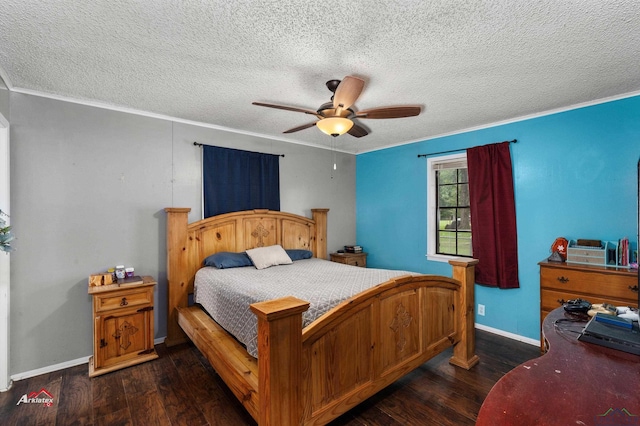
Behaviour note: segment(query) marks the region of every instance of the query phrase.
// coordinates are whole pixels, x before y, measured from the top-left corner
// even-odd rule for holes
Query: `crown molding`
[[[213,129],[253,137],[278,141],[315,148],[355,155],[354,153],[347,151],[299,141],[286,139],[258,133],[240,130],[213,124],[184,119],[156,113],[104,103],[88,100],[84,100],[28,89],[13,87],[9,89],[12,92],[51,99],[66,102],[109,110],[120,112],[178,123]]]
[[[356,155],[402,146],[414,143],[427,141],[455,135],[496,127],[542,117],[565,112],[629,98],[640,95],[640,90],[636,91],[585,102],[532,114],[525,115],[510,119],[499,121],[477,126],[467,128],[451,132],[440,134],[426,138],[412,140],[398,143],[379,148],[360,152]]]
[[[624,99],[640,95],[640,90],[580,103],[532,114],[525,115],[510,119],[485,124],[436,135],[397,143],[369,150],[365,150],[355,153],[335,148],[329,147],[252,132],[245,131],[217,125],[174,117],[166,115],[88,100],[84,100],[28,89],[21,88],[12,86],[4,70],[0,66],[0,75],[8,89],[13,92],[46,98],[125,113],[190,125],[218,130],[253,137],[278,141],[354,155],[359,155],[383,150],[420,142],[424,142],[441,138],[500,126],[574,110]]]
[[[12,85],[7,74],[3,68],[4,67],[0,66],[0,79],[4,82],[4,86],[9,90],[11,91],[12,89]],[[1,86],[0,89],[2,88]]]

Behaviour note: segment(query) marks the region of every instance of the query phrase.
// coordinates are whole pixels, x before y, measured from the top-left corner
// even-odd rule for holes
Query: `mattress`
[[[356,267],[315,258],[294,261],[292,264],[275,266],[265,269],[259,270],[252,266],[227,269],[218,269],[211,267],[201,268],[196,274],[194,286],[194,301],[202,306],[214,320],[243,344],[252,356],[257,357],[257,319],[248,306],[257,302],[288,296],[295,296],[310,303],[310,307],[303,315],[303,328],[341,302],[367,289],[375,286],[392,278],[412,273],[403,271]]]

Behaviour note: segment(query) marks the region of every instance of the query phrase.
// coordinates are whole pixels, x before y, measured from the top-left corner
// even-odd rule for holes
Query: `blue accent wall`
[[[539,268],[537,263],[550,255],[550,247],[555,238],[561,236],[571,239],[586,238],[613,241],[626,236],[635,244],[637,240],[637,163],[640,156],[640,96],[628,98],[507,124],[358,155],[356,161],[356,226],[357,242],[369,253],[368,266],[446,275],[451,276],[450,264],[427,260],[427,161],[417,155],[517,139],[517,144],[511,144],[514,179],[517,222],[520,289],[502,290],[476,285],[476,302],[486,306],[486,316],[476,316],[476,323],[532,339],[539,339]]]

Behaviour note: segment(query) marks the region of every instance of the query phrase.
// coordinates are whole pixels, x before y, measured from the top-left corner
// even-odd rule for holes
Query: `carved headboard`
[[[188,303],[188,295],[193,292],[193,285],[195,274],[207,256],[221,251],[240,252],[253,248],[278,244],[287,249],[306,249],[312,251],[314,257],[327,259],[327,214],[330,209],[312,209],[312,219],[289,213],[267,210],[254,210],[229,213],[207,218],[188,225],[188,214],[191,208],[166,208],[167,218],[167,268],[169,311],[167,345],[175,344],[187,340],[177,323],[176,307],[186,307]]]

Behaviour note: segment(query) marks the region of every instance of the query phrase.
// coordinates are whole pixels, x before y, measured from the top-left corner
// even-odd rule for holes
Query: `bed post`
[[[311,210],[312,212],[312,219],[314,220],[316,227],[316,244],[315,257],[322,259],[327,259],[327,214],[329,210],[328,208],[316,208]]]
[[[284,298],[261,302],[250,305],[251,310],[255,313],[258,319],[258,379],[259,383],[258,400],[259,412],[258,425],[263,426],[283,426],[298,425],[302,423],[303,410],[301,393],[303,388],[302,383],[302,315],[309,307],[309,303],[290,296]]]
[[[188,272],[186,251],[188,220],[188,214],[191,208],[165,208],[167,215],[167,262],[168,312],[166,345],[171,346],[188,341],[188,339],[178,324],[178,316],[177,307],[188,307]]]
[[[478,363],[479,359],[475,352],[474,304],[475,266],[478,262],[477,258],[467,260],[450,260],[449,262],[453,268],[453,278],[461,283],[461,288],[459,294],[459,300],[458,304],[461,309],[457,310],[457,321],[460,327],[460,341],[454,346],[453,355],[450,359],[450,363],[468,370]]]

